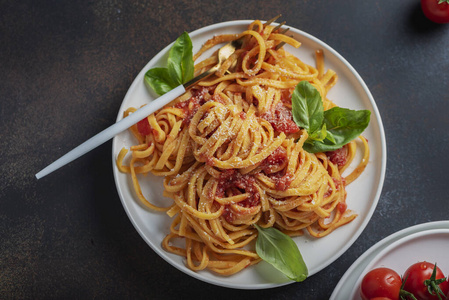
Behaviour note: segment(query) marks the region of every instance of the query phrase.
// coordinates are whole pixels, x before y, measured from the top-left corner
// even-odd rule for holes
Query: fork
[[[130,115],[107,128],[89,139],[64,155],[43,169],[35,175],[38,180],[63,166],[69,163],[95,148],[101,145],[115,136],[138,122],[169,103],[174,99],[185,93],[188,89],[201,80],[212,74],[219,69],[223,62],[234,53],[237,48],[241,46],[243,40],[239,39],[226,44],[218,52],[218,64],[184,84],[182,84],[168,92],[146,105],[137,110]]]
[[[184,84],[186,90],[193,86],[194,85],[198,82],[204,79],[217,71],[228,58],[239,48],[240,48],[244,40],[243,37],[236,40],[234,40],[230,42],[224,46],[220,48],[217,55],[218,57],[218,63],[213,66],[213,67],[202,73],[197,76]]]
[[[183,85],[186,86],[186,90],[200,81],[204,79],[217,71],[228,58],[238,49],[242,46],[245,36],[240,38],[232,41],[227,44],[219,49],[217,56],[218,56],[218,63],[211,68],[197,76]],[[264,23],[265,26],[269,25],[277,20],[282,15],[280,14],[275,17],[269,20]],[[273,31],[280,29],[286,22],[284,21],[276,26]],[[276,46],[276,51],[285,44],[285,41]],[[280,33],[284,33],[290,29],[288,27]]]
[[[130,115],[107,128],[89,139],[64,155],[43,169],[35,175],[38,180],[63,166],[69,163],[95,148],[101,145],[115,136],[169,103],[174,99],[185,93],[188,89],[201,80],[216,72],[221,66],[225,60],[231,56],[241,46],[244,40],[242,38],[232,41],[219,49],[218,54],[218,63],[213,67],[184,84],[180,85],[146,105],[137,110]],[[269,25],[282,15],[279,15],[274,18],[266,22],[265,25]]]

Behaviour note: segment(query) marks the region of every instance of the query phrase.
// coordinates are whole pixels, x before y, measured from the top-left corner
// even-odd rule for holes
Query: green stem
[[[417,298],[412,293],[402,289],[401,287],[399,295],[401,300],[417,300]]]
[[[446,278],[436,279],[436,275],[437,265],[435,262],[434,268],[432,274],[430,278],[424,281],[424,285],[427,287],[428,291],[431,295],[435,295],[437,296],[439,300],[442,300],[441,296],[442,294],[445,299],[446,297],[439,286],[442,282],[446,281]]]
[[[414,295],[414,294],[403,289],[405,285],[405,283],[408,278],[408,275],[403,281],[401,287],[400,286],[399,298],[402,300],[417,300],[417,299]]]

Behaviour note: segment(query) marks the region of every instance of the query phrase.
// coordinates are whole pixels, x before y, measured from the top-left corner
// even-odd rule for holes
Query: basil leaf
[[[304,128],[310,133],[312,133],[322,128],[323,118],[323,106],[322,102],[321,97],[317,89],[311,85],[308,81],[300,81],[296,86],[294,91],[292,95],[292,111],[293,119],[298,126]]]
[[[256,243],[256,253],[264,260],[286,275],[289,279],[300,282],[306,279],[308,275],[308,269],[304,262],[300,252],[296,244],[289,236],[274,228],[263,228],[255,224],[258,231],[258,237]]]
[[[190,38],[187,32],[184,32],[175,42],[169,52],[169,55],[167,63],[168,72],[171,78],[176,85],[182,84],[193,78],[194,68],[192,48],[192,43]]]
[[[357,111],[338,107],[334,107],[324,112],[324,122],[326,125],[327,129],[331,134],[334,141],[327,139],[320,142],[314,142],[310,144],[304,144],[304,149],[309,152],[313,153],[331,151],[338,149],[351,141],[360,135],[365,130],[369,123],[371,111],[367,110],[361,110]]]
[[[153,68],[146,72],[144,79],[145,83],[153,89],[158,95],[162,95],[168,92],[177,86],[177,85],[173,83],[168,73],[168,69],[166,68]]]
[[[321,129],[316,131],[309,135],[308,140],[311,141],[323,141],[327,136],[328,132],[326,129],[326,124],[323,124],[322,128]]]
[[[331,142],[332,144],[336,144],[336,142],[335,138],[331,132],[329,131],[328,130],[325,138]]]
[[[307,81],[302,81],[297,84],[292,95],[292,111],[293,119],[298,126],[303,128],[308,131],[309,136],[303,147],[306,151],[312,153],[332,151],[340,148],[354,139],[362,133],[368,125],[370,120],[370,111],[366,110],[356,111],[344,108],[336,107],[324,111],[321,97],[317,89]]]
[[[159,95],[162,95],[176,87],[192,79],[194,74],[194,67],[192,47],[192,42],[187,32],[184,32],[174,43],[169,52],[167,63],[167,68],[153,68],[146,72],[144,78],[144,82]]]

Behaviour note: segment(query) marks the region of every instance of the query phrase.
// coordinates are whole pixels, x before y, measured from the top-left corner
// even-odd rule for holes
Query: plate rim
[[[368,87],[360,75],[348,61],[329,45],[316,37],[299,29],[289,26],[294,31],[298,34],[311,41],[322,46],[332,53],[350,72],[355,78],[371,104],[371,113],[375,115],[377,122],[375,133],[379,135],[379,139],[382,143],[375,148],[379,150],[380,160],[379,177],[374,177],[378,182],[378,186],[372,198],[372,204],[366,214],[358,229],[354,232],[353,237],[331,257],[319,265],[323,266],[309,275],[309,277],[327,267],[347,251],[359,237],[369,222],[377,206],[383,187],[386,173],[387,153],[385,133],[381,117],[376,103]],[[114,136],[112,147],[112,157],[114,181],[121,201],[127,215],[136,230],[139,234],[150,247],[154,251],[167,262],[182,272],[195,278],[208,283],[224,287],[239,289],[261,289],[277,287],[293,283],[294,281],[282,283],[268,283],[257,284],[252,287],[233,285],[224,282],[220,283],[203,276],[189,269],[185,269],[177,263],[168,258],[160,248],[156,247],[148,240],[143,231],[138,225],[130,211],[122,194],[117,174],[119,172],[116,166],[116,155],[114,152],[114,146],[118,139]],[[150,60],[139,72],[128,89],[118,111],[117,121],[121,120],[121,113],[124,109],[125,102],[131,96],[132,92],[143,78],[145,72],[151,65],[155,65],[168,52],[174,41],[161,50],[154,56]],[[222,29],[230,26],[235,27],[247,25],[255,20],[236,20],[212,24],[195,30],[189,33],[190,36],[197,35],[216,29]]]

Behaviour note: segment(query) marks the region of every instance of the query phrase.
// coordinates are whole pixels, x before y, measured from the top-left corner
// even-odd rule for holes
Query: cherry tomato
[[[360,289],[360,293],[363,300],[369,300],[374,298],[399,299],[399,294],[401,289],[402,281],[400,275],[395,271],[391,269],[387,268],[377,268],[370,271],[363,277]]]
[[[436,23],[449,23],[449,0],[421,0],[421,4],[422,10],[425,16],[432,21]]]
[[[427,286],[431,279],[434,268],[436,267],[436,271],[435,276],[433,280],[436,284],[442,291],[441,298],[442,298],[449,293],[449,283],[446,281],[439,283],[439,279],[445,278],[443,271],[434,264],[425,261],[416,263],[410,266],[403,275],[403,278],[405,281],[403,288],[404,290],[413,294],[418,299],[422,300],[426,300],[439,299],[435,293],[432,295],[429,291]]]

